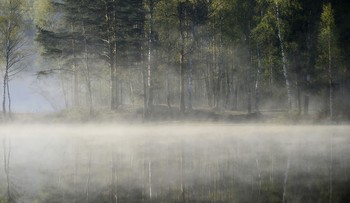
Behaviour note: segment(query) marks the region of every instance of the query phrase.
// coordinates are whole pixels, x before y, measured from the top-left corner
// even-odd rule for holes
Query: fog
[[[198,123],[187,124],[163,123],[163,124],[115,125],[45,125],[39,124],[33,125],[1,125],[0,137],[2,141],[0,155],[0,196],[6,196],[7,181],[6,176],[6,163],[9,163],[9,185],[11,197],[18,202],[347,202],[349,191],[350,140],[348,134],[350,128],[346,126],[304,126],[300,125],[290,126],[279,125],[271,126],[249,124],[245,125]]]

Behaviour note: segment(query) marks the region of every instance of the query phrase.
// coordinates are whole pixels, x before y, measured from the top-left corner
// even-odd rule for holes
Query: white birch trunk
[[[279,2],[275,1],[276,11],[277,26],[278,32],[278,36],[280,44],[281,54],[282,58],[283,72],[285,79],[286,86],[287,92],[287,105],[289,110],[291,109],[292,105],[292,99],[291,88],[287,66],[287,60],[285,54],[284,46],[284,42],[283,38],[281,34],[280,19],[280,17],[278,3]]]

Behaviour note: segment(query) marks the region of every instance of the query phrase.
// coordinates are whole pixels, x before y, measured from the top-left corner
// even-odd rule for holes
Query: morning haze
[[[257,0],[0,0],[0,69],[1,73],[0,140],[0,203],[136,203],[140,202],[157,203],[311,203],[315,202],[340,203],[350,202],[350,150],[349,125],[350,113],[349,34],[350,4],[344,1]]]

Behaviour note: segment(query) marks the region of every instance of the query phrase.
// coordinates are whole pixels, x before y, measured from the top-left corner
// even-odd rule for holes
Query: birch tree
[[[260,15],[258,18],[258,22],[256,26],[253,31],[255,38],[259,44],[266,44],[266,47],[257,47],[261,50],[259,55],[260,61],[262,56],[266,56],[265,60],[272,57],[274,58],[272,63],[276,66],[282,66],[281,70],[275,70],[275,72],[282,72],[284,82],[286,90],[286,101],[288,111],[292,108],[292,87],[290,65],[288,58],[288,50],[287,48],[290,42],[287,39],[290,35],[291,32],[289,22],[285,20],[292,16],[298,10],[300,6],[298,1],[286,0],[262,0],[258,2],[257,7],[259,11]],[[270,70],[271,74],[274,72]],[[270,75],[271,79],[274,77]]]
[[[13,76],[22,71],[25,67],[21,62],[25,59],[28,53],[25,53],[24,49],[26,44],[25,39],[25,33],[24,10],[25,2],[21,0],[6,0],[1,1],[0,6],[2,9],[0,12],[0,53],[3,70],[3,85],[2,108],[4,116],[8,116],[11,117],[11,102],[10,89],[9,82]]]

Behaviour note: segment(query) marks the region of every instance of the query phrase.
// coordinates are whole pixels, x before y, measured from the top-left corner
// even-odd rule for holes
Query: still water
[[[119,125],[17,125],[1,126],[0,133],[1,142],[0,159],[0,201],[10,198],[16,202],[116,202],[237,202],[241,203],[270,202],[350,202],[350,126],[294,126],[238,125],[201,123],[197,124]]]

